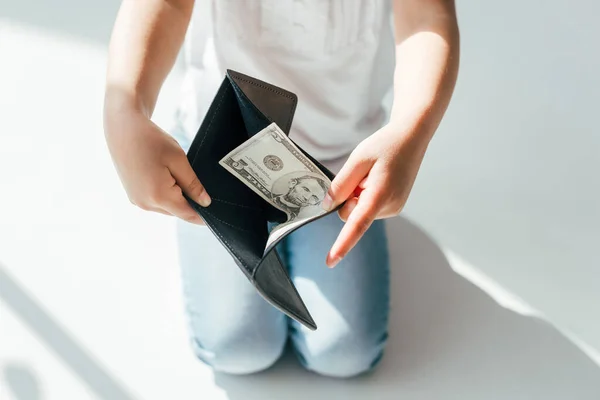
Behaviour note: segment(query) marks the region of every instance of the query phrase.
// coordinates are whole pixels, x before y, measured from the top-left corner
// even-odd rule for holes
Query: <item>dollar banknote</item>
[[[273,123],[240,145],[220,160],[220,165],[227,170],[270,204],[287,215],[287,221],[277,226],[271,233],[267,248],[288,231],[325,213],[321,205],[331,183],[329,179],[311,160],[307,158],[276,124]]]

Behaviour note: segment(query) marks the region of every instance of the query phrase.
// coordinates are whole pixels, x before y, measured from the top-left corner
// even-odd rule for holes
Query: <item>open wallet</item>
[[[186,195],[187,200],[204,221],[207,226],[231,255],[239,267],[263,298],[291,318],[312,330],[317,330],[316,324],[289,276],[276,249],[276,245],[293,231],[336,210],[324,211],[319,204],[329,188],[322,185],[323,181],[331,182],[335,175],[288,138],[297,103],[297,96],[291,92],[229,69],[196,135],[187,154],[190,164],[213,201],[208,207],[202,207]],[[270,188],[260,188],[266,195],[230,172],[249,163],[230,155],[238,148],[259,136],[277,145],[285,144],[291,161],[275,154],[259,158],[259,169],[269,176],[278,174],[284,163],[299,162],[304,172],[289,174],[294,182],[304,182],[315,176],[323,190],[317,184],[308,182],[303,186],[313,186],[320,197],[310,204],[315,211],[293,221],[297,213],[284,212],[282,207],[276,207],[278,199],[267,201],[273,195]],[[297,199],[309,201],[308,197],[301,194],[288,194],[292,202]],[[274,183],[274,189],[278,185],[287,189],[291,185]],[[285,197],[285,193],[279,196],[285,204]],[[229,159],[228,165],[223,164],[224,159]],[[256,180],[248,176],[255,184]]]

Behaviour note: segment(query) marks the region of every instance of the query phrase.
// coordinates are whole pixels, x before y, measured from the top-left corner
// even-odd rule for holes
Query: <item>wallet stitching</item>
[[[214,227],[212,231],[221,239],[221,240],[234,257],[240,262],[249,273],[252,273],[251,268],[252,267],[242,260],[242,259],[221,233],[215,228]],[[208,212],[206,209],[202,210],[211,216],[211,217],[216,219],[222,222],[224,222],[217,218],[213,215],[214,214]]]
[[[243,264],[245,268],[249,269],[249,266],[246,265],[237,254],[229,243],[222,234],[220,234],[216,228],[213,228],[213,232],[219,237],[231,253]],[[217,219],[219,218],[214,217],[211,213],[207,213],[213,218]],[[206,212],[206,210],[203,211]]]
[[[296,99],[291,95],[276,89],[267,85],[256,82],[237,76],[237,79],[250,84],[270,91],[274,93],[288,98],[293,101],[295,107]],[[290,131],[289,130],[293,116],[293,113],[289,113],[289,117],[286,123],[286,130]]]
[[[219,101],[215,110],[212,115],[205,134],[197,148],[196,152],[192,161],[192,166],[193,166],[206,138],[209,134],[215,117],[222,105],[224,97],[230,87],[225,85],[225,88],[219,97]],[[288,98],[294,102],[294,109],[298,100],[286,93],[265,85],[238,76],[237,78],[240,80],[255,86],[259,87]],[[215,229],[213,230],[231,252],[236,255],[236,257],[243,265],[247,270],[251,267],[241,260],[233,248],[221,233],[220,233]],[[238,226],[233,225],[218,218],[204,208],[203,212],[209,215],[216,220],[229,226],[235,229],[251,233],[255,233]],[[289,130],[293,116],[293,112],[290,112],[287,124],[287,130]],[[257,210],[257,209],[232,203],[228,203],[230,204],[246,208]],[[228,202],[222,200],[214,199],[226,203]]]
[[[261,211],[262,213],[262,209],[257,208],[244,205],[230,202],[228,201],[212,197],[211,200],[234,206],[257,211]]]
[[[283,96],[288,98],[294,101],[294,97],[289,94],[266,85],[240,77],[238,75],[237,79],[244,82],[252,84],[252,85],[260,87],[271,91],[275,93]]]
[[[200,151],[207,136],[209,136],[211,128],[212,125],[216,115],[221,107],[223,100],[229,88],[229,86],[225,86],[225,88],[221,94],[219,98],[219,103],[218,101],[217,106],[211,117],[209,124],[206,130],[206,134],[203,137],[197,149],[193,159],[192,162],[192,166],[194,165],[198,154]]]
[[[222,220],[206,210],[204,210],[204,212],[210,215],[210,216],[218,221],[231,227],[239,230],[251,233],[256,233],[253,231],[251,231],[233,224],[227,222],[223,220]]]

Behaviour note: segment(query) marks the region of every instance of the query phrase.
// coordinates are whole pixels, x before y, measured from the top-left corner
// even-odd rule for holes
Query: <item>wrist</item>
[[[402,143],[404,146],[408,145],[417,148],[426,149],[433,136],[434,130],[428,120],[425,112],[411,114],[407,114],[401,117],[391,118],[385,127],[385,131],[390,132],[396,142]]]
[[[150,118],[145,108],[139,98],[136,94],[115,86],[108,85],[105,92],[103,114],[105,127],[108,132],[111,126],[115,123],[119,124],[123,117],[134,115],[139,115]]]
[[[132,122],[150,118],[144,110],[142,103],[136,97],[133,93],[129,93],[120,88],[108,86],[105,93],[103,114],[104,132],[107,139],[114,136],[120,136],[124,131],[124,127],[131,126]]]
[[[106,90],[104,100],[104,113],[105,117],[109,117],[125,113],[137,113],[142,114],[149,118],[151,114],[139,95],[134,91],[125,89],[117,85],[108,84]]]

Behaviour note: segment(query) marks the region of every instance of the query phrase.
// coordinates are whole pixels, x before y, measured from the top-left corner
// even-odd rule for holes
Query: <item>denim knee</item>
[[[300,361],[307,369],[324,376],[339,378],[351,378],[371,371],[378,363],[383,355],[385,343],[386,335],[382,338],[375,340],[370,340],[366,338],[359,338],[349,335],[335,340],[323,347],[319,347],[318,343],[314,343],[313,350],[309,351],[306,345],[295,347],[296,353]]]
[[[283,351],[285,344],[285,339],[278,341],[271,341],[261,340],[257,338],[251,339],[246,337],[234,336],[220,339],[208,348],[203,347],[196,339],[193,342],[194,351],[199,359],[210,366],[216,371],[236,375],[244,375],[256,373],[267,369],[273,365],[280,357]]]

